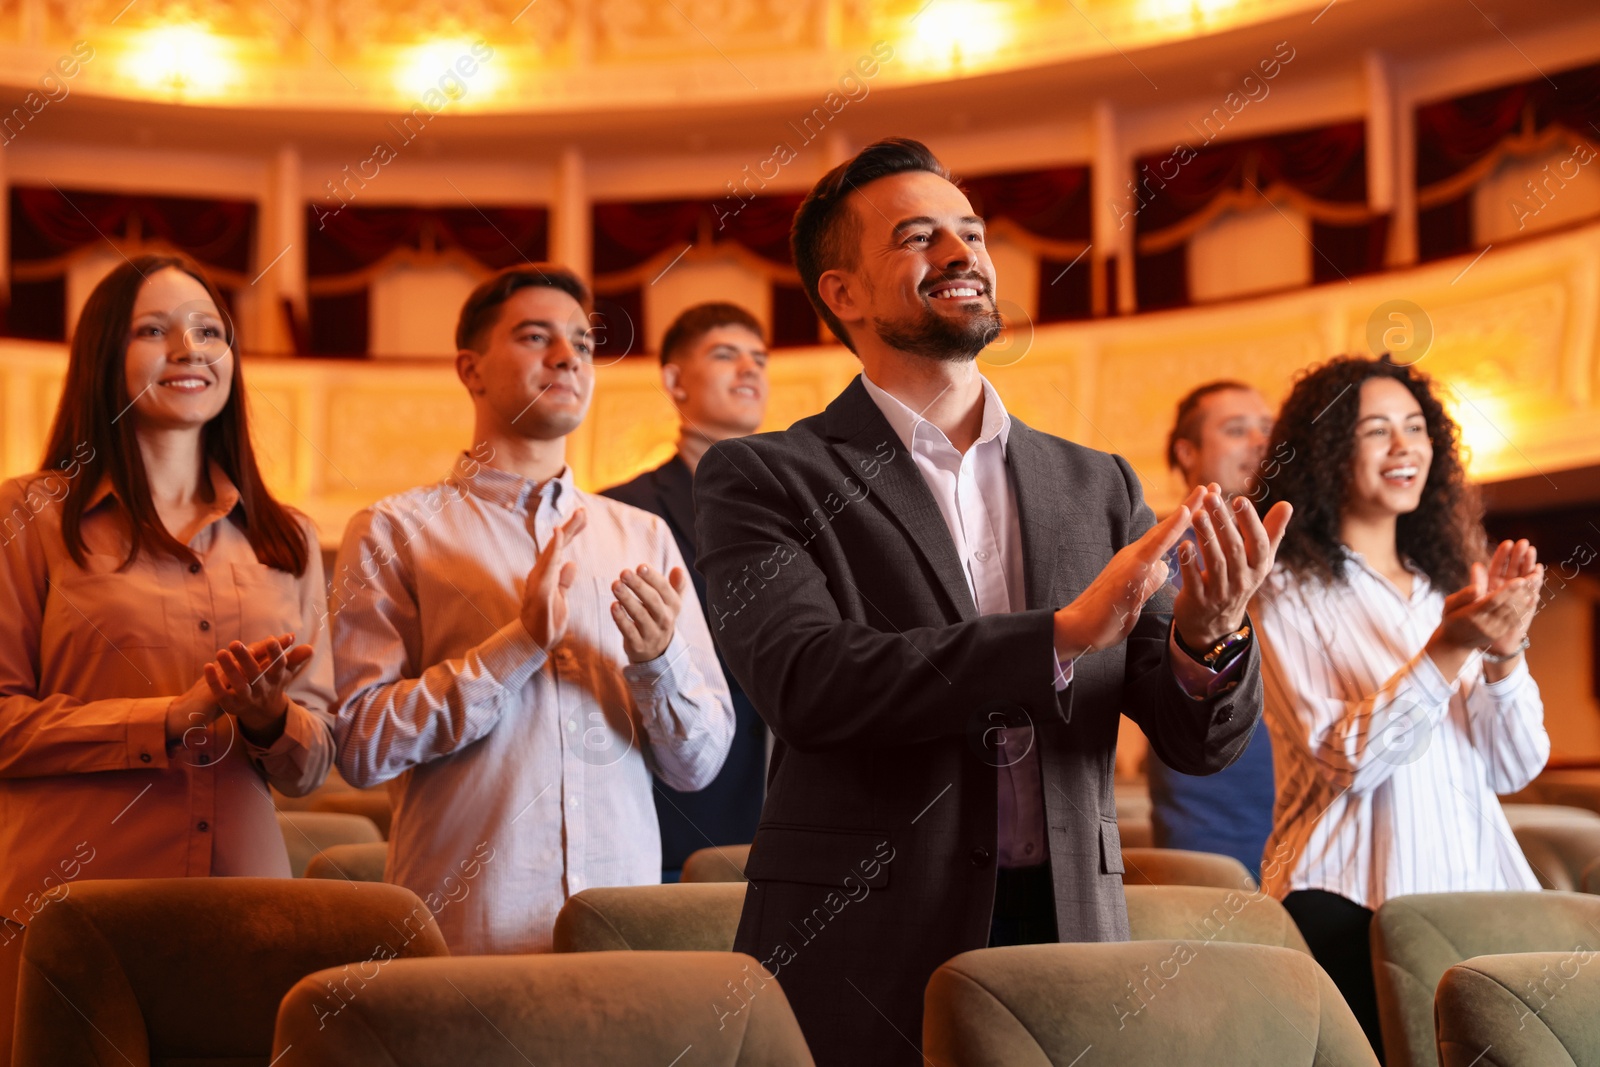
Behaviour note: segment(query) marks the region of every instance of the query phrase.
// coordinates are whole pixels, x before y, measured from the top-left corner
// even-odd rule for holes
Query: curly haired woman
[[[1503,542],[1491,553],[1461,464],[1457,429],[1421,372],[1383,359],[1342,357],[1312,368],[1299,377],[1276,423],[1272,454],[1288,457],[1269,484],[1269,498],[1289,500],[1295,511],[1271,575],[1252,606],[1264,659],[1265,715],[1276,757],[1278,792],[1263,881],[1265,891],[1281,899],[1382,1056],[1367,930],[1374,910],[1390,897],[1412,893],[1539,888],[1495,797],[1522,788],[1543,766],[1550,752],[1540,695],[1522,656],[1545,570],[1527,541]]]

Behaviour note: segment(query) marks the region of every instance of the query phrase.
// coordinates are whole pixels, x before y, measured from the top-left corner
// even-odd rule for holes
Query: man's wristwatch
[[[1197,651],[1188,647],[1174,626],[1173,636],[1180,649],[1197,662],[1213,671],[1221,671],[1247,648],[1252,635],[1252,627],[1247,623],[1237,630],[1228,634],[1204,651]]]

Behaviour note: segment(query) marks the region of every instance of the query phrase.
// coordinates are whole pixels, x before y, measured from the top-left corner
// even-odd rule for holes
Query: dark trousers
[[[1374,912],[1339,895],[1322,890],[1297,890],[1286,895],[1283,905],[1293,918],[1316,960],[1341,992],[1374,1049],[1381,1065],[1384,1058],[1368,932]]]
[[[997,870],[995,902],[992,915],[989,947],[1031,944],[1054,943],[1058,940],[1053,887],[1049,863],[1021,868],[1001,868]]]

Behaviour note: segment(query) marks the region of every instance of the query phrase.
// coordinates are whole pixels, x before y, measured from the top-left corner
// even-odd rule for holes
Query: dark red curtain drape
[[[1136,160],[1139,201],[1128,206],[1135,214],[1136,235],[1143,237],[1168,230],[1210,207],[1220,196],[1255,188],[1264,192],[1274,185],[1287,188],[1312,205],[1359,209],[1345,214],[1358,215],[1367,198],[1365,125],[1359,121],[1309,130],[1211,145],[1195,150],[1192,159],[1170,151]],[[1313,217],[1311,239],[1314,283],[1345,278],[1382,269],[1388,219],[1382,216],[1345,222]],[[1141,311],[1189,303],[1186,241],[1158,251],[1135,253],[1136,297]]]
[[[49,340],[65,339],[65,278],[71,253],[106,241],[168,245],[182,251],[212,271],[219,286],[228,289],[249,280],[258,210],[253,201],[129,194],[18,185],[9,190],[10,227],[9,254],[13,277],[11,300],[5,310],[6,335]]]
[[[1596,141],[1595,123],[1600,120],[1600,63],[1417,107],[1415,114],[1416,172],[1419,195],[1464,173],[1512,138],[1540,133],[1556,125]],[[1424,261],[1471,251],[1479,244],[1472,232],[1472,186],[1441,202],[1418,207],[1418,255]]]
[[[641,352],[644,335],[643,289],[652,279],[627,276],[658,256],[671,255],[693,246],[734,243],[788,275],[793,266],[788,233],[802,196],[796,193],[752,196],[728,196],[713,200],[686,199],[595,203],[592,210],[592,256],[598,303],[610,303],[637,324]],[[802,289],[784,277],[772,278],[772,346],[783,347],[817,344],[820,324]]]
[[[346,207],[332,213],[319,205],[306,207],[307,272],[312,291],[308,299],[310,348],[314,355],[365,356],[369,342],[369,279],[371,270],[393,253],[408,251],[425,252],[458,249],[489,270],[548,258],[549,209],[541,206],[484,207]]]
[[[1029,171],[1010,172],[959,179],[978,213],[992,226],[998,220],[1008,220],[1030,236],[1053,242],[1082,242],[1086,247],[1092,239],[1091,184],[1089,166],[1072,166]],[[1038,255],[1038,299],[1031,312],[1040,323],[1087,318],[1092,314],[1092,264],[1089,259],[1057,254]],[[1005,279],[998,280],[1001,294],[1005,293]]]

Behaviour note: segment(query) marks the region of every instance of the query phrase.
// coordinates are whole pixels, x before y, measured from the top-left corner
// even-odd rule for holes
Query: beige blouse
[[[291,874],[267,783],[290,795],[304,795],[322,783],[334,759],[331,723],[333,669],[326,629],[326,595],[316,535],[306,519],[310,564],[300,577],[259,564],[242,527],[238,491],[215,465],[210,472],[217,500],[186,541],[198,563],[146,551],[120,572],[128,541],[128,517],[107,480],[94,491],[82,519],[88,564],[78,567],[61,537],[59,502],[68,489],[60,472],[29,475],[0,484],[0,916],[24,925],[45,905],[44,890],[76,878],[106,878]],[[232,640],[254,641],[288,631],[316,652],[291,685],[288,716],[282,736],[267,749],[248,742],[227,714],[168,749],[164,726],[168,704],[202,677],[202,667]]]

